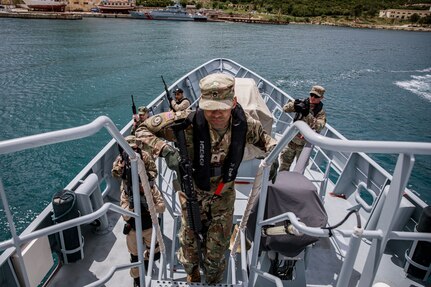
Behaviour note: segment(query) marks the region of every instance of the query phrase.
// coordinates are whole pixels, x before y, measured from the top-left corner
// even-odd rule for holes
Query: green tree
[[[418,23],[419,22],[421,24],[431,24],[431,17],[430,15],[425,17],[419,19]]]
[[[355,17],[360,17],[362,14],[363,10],[363,6],[360,4],[356,5],[353,9],[353,13],[351,14]]]
[[[409,21],[410,19],[410,22],[415,23],[419,21],[420,20],[420,16],[416,13],[415,13],[410,17]]]

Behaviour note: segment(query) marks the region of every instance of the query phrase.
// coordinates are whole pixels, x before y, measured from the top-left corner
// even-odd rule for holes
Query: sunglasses
[[[320,97],[314,94],[310,94],[311,97],[320,99]]]

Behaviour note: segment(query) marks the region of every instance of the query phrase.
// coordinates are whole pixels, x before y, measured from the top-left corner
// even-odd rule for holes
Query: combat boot
[[[201,278],[199,268],[198,266],[195,266],[192,271],[192,274],[188,274],[187,277],[187,281],[188,283],[197,282],[201,282]]]

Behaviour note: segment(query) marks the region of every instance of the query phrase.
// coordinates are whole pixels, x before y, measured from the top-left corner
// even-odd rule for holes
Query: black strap
[[[178,104],[178,105],[182,103],[182,102],[186,100],[189,101],[190,104],[190,100],[188,98],[184,97],[182,99],[178,100],[176,100],[176,104]]]
[[[194,153],[193,165],[194,167],[194,177],[196,184],[200,189],[210,191],[211,163],[211,144],[210,139],[209,126],[204,116],[203,110],[197,109],[193,121],[193,131]],[[238,169],[243,157],[246,142],[247,124],[245,113],[241,106],[238,104],[232,111],[232,119],[231,140],[228,153],[221,168],[221,172],[224,183],[233,181],[236,177]]]

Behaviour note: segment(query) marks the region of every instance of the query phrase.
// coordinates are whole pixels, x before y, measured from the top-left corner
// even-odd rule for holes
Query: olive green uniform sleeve
[[[121,178],[123,170],[123,166],[121,164],[121,157],[119,154],[115,160],[113,164],[112,172],[111,170],[113,176],[117,178]]]
[[[132,124],[131,133],[129,134],[134,135],[135,135],[136,131],[136,130],[142,122],[142,121],[139,120],[137,121]]]
[[[142,159],[144,163],[147,175],[149,181],[153,181],[157,178],[158,170],[157,172],[157,167],[153,159],[149,153],[145,151],[142,150],[141,153]]]
[[[322,109],[314,118],[312,124],[309,126],[318,133],[325,127],[326,123],[326,113],[324,109]]]
[[[293,100],[289,100],[283,107],[284,112],[294,112],[294,102]]]
[[[247,129],[246,142],[255,146],[265,152],[270,152],[273,148],[277,143],[278,142],[265,132],[260,122],[259,122],[254,119],[248,114],[246,112],[247,124]]]
[[[144,121],[137,129],[135,135],[140,145],[141,149],[148,152],[154,157],[158,157],[167,143],[163,139],[170,141],[175,141],[175,137],[172,131],[169,127],[177,120],[185,119],[192,111],[190,110],[185,110],[187,111],[175,112],[172,111],[158,114],[151,117]]]

